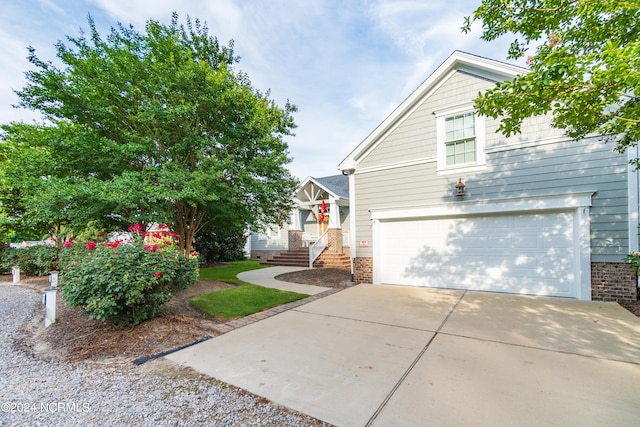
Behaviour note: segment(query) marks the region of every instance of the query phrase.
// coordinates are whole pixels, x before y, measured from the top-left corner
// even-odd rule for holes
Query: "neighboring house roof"
[[[504,81],[512,79],[518,75],[529,73],[527,69],[521,67],[459,51],[455,51],[412,93],[369,135],[338,165],[338,170],[347,171],[355,168],[359,161],[384,138],[387,134],[398,126],[410,112],[416,108],[440,86],[453,72],[461,71],[493,81]]]

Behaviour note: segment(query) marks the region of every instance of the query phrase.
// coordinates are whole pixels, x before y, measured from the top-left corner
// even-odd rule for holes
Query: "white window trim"
[[[281,237],[281,230],[279,226],[275,225],[270,225],[272,226],[267,226],[265,230],[259,233],[258,238],[260,240],[279,240]]]
[[[476,114],[472,105],[468,105],[463,106],[436,113],[437,149],[437,175],[448,175],[478,171],[486,169],[485,136],[485,118]],[[474,111],[476,148],[476,162],[462,165],[446,166],[445,128],[445,119],[454,115],[462,114]]]

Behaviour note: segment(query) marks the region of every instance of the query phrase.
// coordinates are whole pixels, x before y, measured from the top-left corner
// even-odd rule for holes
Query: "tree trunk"
[[[200,211],[198,206],[191,206],[184,203],[184,202],[179,201],[175,204],[174,215],[174,226],[176,234],[180,235],[179,248],[185,253],[190,253],[193,249],[193,241],[197,232],[202,228],[203,224],[204,212]]]

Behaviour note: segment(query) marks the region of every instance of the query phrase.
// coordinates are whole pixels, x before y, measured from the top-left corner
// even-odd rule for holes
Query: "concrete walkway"
[[[168,359],[329,423],[340,426],[467,426],[613,425],[636,426],[640,418],[640,320],[617,304],[586,302],[565,299],[392,286],[358,285],[238,329],[170,355]]]
[[[265,268],[247,271],[238,274],[237,277],[241,280],[258,285],[288,291],[311,295],[315,295],[327,291],[328,288],[304,284],[299,284],[281,281],[273,278],[281,274],[303,270],[307,270],[309,268],[301,267],[274,266]]]

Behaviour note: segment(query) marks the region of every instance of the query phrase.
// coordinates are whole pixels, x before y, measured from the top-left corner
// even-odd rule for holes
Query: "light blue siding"
[[[436,128],[434,111],[471,101],[479,91],[492,85],[490,81],[457,71],[436,91],[406,117],[359,161],[355,177],[355,215],[358,241],[369,241],[369,248],[357,248],[357,257],[371,257],[373,245],[370,209],[410,207],[449,204],[460,202],[454,195],[454,185],[460,177],[466,185],[465,201],[495,200],[539,196],[560,195],[593,191],[591,214],[591,246],[593,262],[620,262],[629,249],[628,220],[627,157],[612,151],[612,147],[595,137],[576,142],[562,137],[560,131],[551,127],[547,117],[528,119],[523,126],[523,134],[507,138],[495,133],[499,122],[486,118],[486,166],[484,170],[454,175],[438,175],[436,157]],[[401,165],[416,159],[424,159],[416,164]]]
[[[277,234],[271,233],[251,233],[250,238],[250,245],[251,251],[276,251],[287,250],[288,246],[288,232],[289,226],[285,223],[284,225]],[[270,227],[274,230],[278,230],[278,225],[273,225]]]

